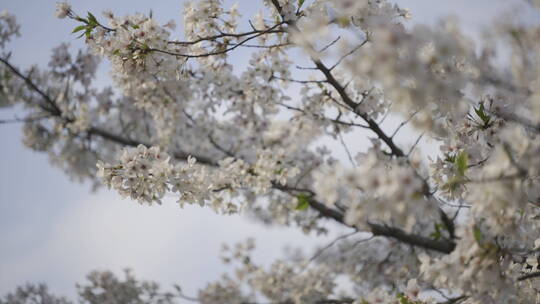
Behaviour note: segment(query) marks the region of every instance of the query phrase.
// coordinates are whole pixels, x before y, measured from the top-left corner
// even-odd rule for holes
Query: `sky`
[[[165,288],[173,283],[181,285],[187,294],[195,295],[197,290],[229,269],[221,264],[218,257],[222,243],[235,243],[256,236],[257,246],[255,260],[267,264],[282,254],[282,249],[288,245],[306,248],[327,244],[331,237],[306,236],[296,229],[273,228],[265,227],[240,216],[218,216],[209,210],[196,207],[179,208],[171,197],[161,206],[141,206],[104,188],[92,193],[90,185],[71,181],[63,172],[49,164],[47,156],[27,149],[22,145],[21,124],[0,124],[1,147],[0,152],[0,295],[25,282],[46,282],[53,292],[75,297],[74,283],[83,281],[85,275],[92,270],[112,270],[119,274],[126,267],[132,268],[137,277],[159,281]],[[55,0],[0,0],[0,10],[6,9],[16,15],[21,26],[21,37],[7,47],[13,52],[12,60],[20,66],[27,67],[32,64],[46,65],[52,48],[62,42],[69,42],[74,49],[83,47],[83,42],[70,32],[77,25],[72,21],[55,19]],[[466,32],[474,34],[491,19],[508,10],[508,0],[455,0],[451,1],[415,0],[397,1],[400,6],[410,8],[415,22],[433,24],[442,16],[456,15]],[[71,1],[73,9],[81,14],[91,10],[97,16],[106,8],[118,15],[153,10],[155,16],[164,23],[173,18],[179,25],[182,0],[96,0],[90,1]],[[244,16],[254,15],[262,1],[253,0],[239,0]],[[98,71],[98,85],[110,85],[106,65]],[[9,119],[21,114],[17,110],[0,108],[0,119]],[[405,142],[415,141],[410,131],[401,139]]]

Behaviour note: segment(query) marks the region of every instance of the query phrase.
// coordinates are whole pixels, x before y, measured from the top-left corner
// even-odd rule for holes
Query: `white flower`
[[[55,14],[57,18],[64,19],[70,13],[71,9],[71,5],[68,3],[64,1],[65,2],[57,2],[56,5],[56,10]]]

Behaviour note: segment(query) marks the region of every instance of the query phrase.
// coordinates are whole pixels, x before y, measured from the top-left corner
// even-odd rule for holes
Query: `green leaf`
[[[432,233],[431,232],[430,237],[433,239],[437,241],[440,240],[441,236],[442,236],[440,231],[436,231]]]
[[[301,8],[305,1],[306,0],[298,0],[298,10]]]
[[[88,20],[91,25],[98,25],[98,22],[95,16],[90,12],[88,12],[88,17],[87,15]]]
[[[456,162],[455,161],[455,157],[456,159],[455,155],[450,154],[452,153],[447,153],[446,152],[444,161],[452,163]]]
[[[442,236],[441,227],[445,228],[444,227],[442,224],[438,223],[434,223],[435,232],[434,230],[434,232],[430,234],[430,237],[435,240],[437,240],[441,239]]]
[[[346,27],[350,25],[351,21],[352,20],[346,17],[341,17],[336,19],[337,23],[340,27]]]
[[[480,244],[480,243],[482,239],[482,234],[479,228],[475,227],[473,230],[473,234],[476,241],[476,242]]]
[[[519,40],[520,34],[519,30],[515,29],[511,29],[513,30],[510,30],[510,33],[512,37],[516,40]]]
[[[413,301],[409,299],[409,297],[401,293],[397,295],[397,299],[398,299],[400,304],[422,304],[425,302],[419,301]]]
[[[6,70],[4,72],[4,79],[7,81],[9,81],[11,78],[12,77],[10,73]]]
[[[74,33],[75,33],[86,29],[86,25],[82,25],[75,27],[73,31],[71,32]]]
[[[468,156],[466,152],[465,151],[461,151],[457,156],[455,160],[455,164],[458,172],[460,176],[464,176],[466,171],[468,167]]]
[[[310,197],[307,195],[302,193],[296,196],[298,203],[296,207],[296,210],[301,210],[299,211],[305,210],[310,206],[309,201]]]
[[[476,114],[481,118],[482,118],[484,110],[483,102],[482,104],[481,102],[479,108],[474,108]]]
[[[483,123],[482,128],[486,129],[487,128],[490,126],[491,118],[492,117],[488,115],[485,110],[483,102],[481,102],[479,106],[479,108],[474,108],[474,110],[477,116],[481,119]]]
[[[411,303],[408,298],[404,295],[402,294],[398,294],[397,298],[398,298],[400,304],[411,304]]]

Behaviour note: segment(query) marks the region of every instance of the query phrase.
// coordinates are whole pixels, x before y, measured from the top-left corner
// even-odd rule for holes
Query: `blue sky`
[[[136,276],[156,280],[166,286],[175,283],[182,285],[187,293],[194,294],[197,288],[218,277],[227,269],[220,264],[218,257],[221,244],[241,241],[250,236],[258,237],[256,259],[267,263],[280,256],[286,244],[308,248],[324,243],[328,238],[307,237],[295,229],[269,229],[239,216],[218,216],[207,210],[194,207],[179,209],[172,198],[162,206],[148,207],[123,199],[104,188],[93,194],[89,185],[73,182],[57,168],[51,167],[46,156],[29,150],[22,146],[20,124],[0,125],[1,150],[0,156],[0,295],[25,282],[47,282],[53,291],[74,296],[74,282],[83,280],[85,274],[94,269],[109,269],[117,272],[126,267],[134,268]],[[70,34],[75,25],[73,21],[55,19],[54,14],[55,0],[0,0],[0,10],[5,9],[17,15],[22,28],[21,37],[7,47],[13,51],[13,60],[24,68],[35,62],[45,67],[52,48],[62,42],[69,42],[75,48],[83,47],[83,43]],[[451,14],[459,17],[466,31],[477,33],[479,28],[506,8],[510,1],[499,0],[453,1],[410,0],[396,2],[411,9],[415,22],[432,23],[442,16]],[[146,1],[142,0],[100,0],[88,1],[71,1],[74,9],[82,14],[87,11],[95,12],[96,16],[105,9],[110,9],[117,15],[153,10],[155,16],[164,23],[172,18],[180,24],[181,0]],[[240,6],[247,16],[256,11],[260,1],[250,0],[239,0]],[[106,66],[100,70],[97,82],[101,85],[109,85]],[[17,115],[17,111],[0,109],[0,119],[12,118]]]

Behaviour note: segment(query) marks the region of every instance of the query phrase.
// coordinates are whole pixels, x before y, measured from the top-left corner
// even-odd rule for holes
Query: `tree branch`
[[[451,253],[455,248],[456,244],[450,240],[436,240],[423,236],[408,233],[399,228],[389,226],[382,224],[369,222],[367,223],[370,228],[370,232],[375,236],[383,236],[393,238],[400,242],[410,245],[447,254]],[[324,204],[319,202],[312,197],[309,197],[308,201],[311,207],[319,212],[324,217],[332,219],[348,227],[355,228],[345,223],[344,214],[334,209],[328,207]],[[293,192],[294,190],[289,189],[285,186],[276,185],[275,188],[289,193]]]
[[[540,278],[540,271],[536,271],[536,272],[529,273],[529,274],[518,277],[517,281],[522,281],[534,278]]]
[[[50,117],[56,117],[61,119],[67,123],[73,122],[73,120],[62,116],[62,112],[56,105],[53,99],[41,89],[28,77],[24,75],[16,68],[3,58],[0,57],[0,61],[8,67],[15,75],[23,80],[29,88],[42,97],[49,106],[39,105],[46,112],[50,114]],[[150,144],[141,141],[128,138],[113,133],[91,125],[86,131],[88,135],[94,135],[108,141],[116,143],[120,145],[135,147],[141,145],[150,146]],[[212,166],[217,166],[217,163],[213,160],[203,156],[199,156],[195,155],[195,157],[199,163]],[[190,154],[178,150],[177,152],[173,152],[173,156],[178,160],[185,161]]]
[[[41,108],[55,116],[61,116],[61,112],[53,99],[44,92],[28,77],[24,75],[16,68],[6,59],[0,57],[0,61],[13,73],[25,82],[29,87],[40,95],[44,100],[48,106],[40,105]]]
[[[407,244],[445,253],[450,253],[456,245],[450,241],[433,240],[426,237],[410,234],[398,228],[372,223],[368,223],[371,229],[372,235],[390,237]],[[30,79],[21,73],[6,60],[0,58],[0,62],[2,62],[16,75],[25,81],[28,86],[39,94],[47,102],[54,108],[44,107],[43,109],[52,115],[63,119],[67,122],[71,121],[67,118],[63,118],[62,113],[51,98],[45,93]],[[107,131],[94,126],[91,126],[87,131],[88,134],[98,136],[104,139],[118,144],[128,146],[149,145],[137,140],[127,138]],[[374,121],[369,118],[366,114],[356,113],[368,123],[369,128],[377,134],[390,148],[395,156],[399,157],[404,156],[404,152],[394,144],[391,138],[386,135]],[[328,207],[312,198],[309,201],[311,207],[316,210],[324,217],[330,218],[346,226],[350,226],[345,223],[343,214],[336,210]],[[355,104],[346,93],[344,89],[322,62],[315,60],[316,65],[325,75],[328,81],[338,92],[344,101],[350,106],[354,106]],[[286,192],[290,194],[294,192],[306,192],[306,189],[292,189],[274,183],[273,188]],[[201,156],[194,156],[200,163],[212,166],[218,165],[214,160]],[[184,161],[188,158],[188,154],[184,152],[176,152],[172,154],[177,160]],[[314,192],[308,191],[312,197]]]
[[[456,244],[452,241],[444,240],[436,240],[426,237],[418,235],[410,234],[399,228],[391,227],[390,226],[372,223],[368,223],[371,229],[371,231],[374,235],[390,237],[407,244],[447,254],[451,253],[455,248]]]
[[[325,76],[328,82],[337,92],[345,104],[350,107],[352,111],[363,119],[367,123],[369,127],[390,149],[393,155],[400,157],[405,156],[404,152],[393,142],[393,139],[384,132],[377,123],[366,114],[356,110],[357,106],[357,102],[356,104],[347,93],[345,89],[337,80],[333,75],[330,69],[323,64],[320,60],[316,59],[312,59],[316,66]]]

